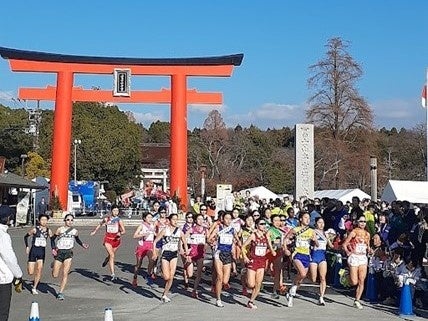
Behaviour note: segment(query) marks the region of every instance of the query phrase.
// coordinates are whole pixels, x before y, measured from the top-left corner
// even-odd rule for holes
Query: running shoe
[[[155,274],[153,272],[150,276],[151,279],[154,280],[157,278]]]
[[[251,309],[257,309],[257,306],[251,301],[250,300],[247,304],[247,307]]]
[[[132,286],[135,287],[137,287],[138,286],[137,277],[134,277],[132,282]]]
[[[108,264],[109,260],[109,256],[107,256],[104,260],[102,264],[102,267],[104,267]]]
[[[216,300],[216,306],[219,307],[223,308],[224,306],[221,300]]]
[[[323,297],[321,296],[319,299],[319,303],[318,301],[319,305],[325,306],[326,304]]]
[[[63,300],[65,299],[64,295],[62,293],[58,293],[57,295],[57,299],[62,301]]]
[[[112,274],[111,276],[111,280],[112,282],[117,280],[117,276],[116,278],[115,274]]]
[[[280,296],[275,292],[271,294],[271,298],[273,299],[277,299],[276,300],[280,298]]]
[[[291,287],[289,292],[291,296],[295,296],[296,295],[297,287],[298,286],[294,285]]]
[[[33,287],[31,291],[33,295],[37,295],[38,293],[37,289]]]
[[[247,296],[248,294],[247,288],[246,287],[242,287],[242,294],[243,296]]]
[[[198,299],[199,298],[198,293],[197,291],[193,290],[192,293],[192,297],[196,299]]]
[[[361,303],[357,300],[355,300],[354,303],[354,307],[361,310],[362,308],[363,310],[363,307]]]
[[[184,288],[187,290],[189,287],[189,283],[188,282],[184,282]]]
[[[169,298],[165,295],[163,295],[161,299],[161,300],[163,303],[167,303],[171,302],[171,299]]]
[[[224,284],[223,285],[223,290],[229,290],[230,288],[230,284],[228,283]]]
[[[291,307],[289,308],[293,307],[293,296],[289,294],[286,295],[287,307]]]

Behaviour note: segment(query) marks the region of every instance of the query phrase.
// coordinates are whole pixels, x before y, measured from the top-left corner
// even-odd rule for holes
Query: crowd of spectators
[[[428,211],[428,205],[418,204],[412,204],[407,201],[394,201],[390,203],[382,201],[374,202],[369,199],[361,200],[357,197],[353,197],[352,201],[344,203],[339,200],[326,198],[310,200],[309,199],[293,200],[289,197],[272,199],[261,199],[256,196],[251,196],[249,192],[244,197],[234,192],[233,197],[225,202],[225,210],[230,211],[238,209],[244,221],[247,215],[259,214],[267,219],[273,214],[277,214],[286,219],[287,224],[295,225],[299,217],[299,212],[306,211],[310,213],[310,226],[314,227],[316,218],[322,216],[325,222],[325,228],[330,235],[333,231],[335,235],[333,242],[334,248],[330,249],[333,253],[340,253],[346,261],[346,256],[342,249],[342,243],[348,234],[356,225],[356,221],[361,215],[365,216],[367,223],[366,227],[371,236],[370,271],[376,274],[379,300],[387,304],[398,304],[400,288],[406,282],[411,284],[415,294],[414,298],[416,305],[427,305],[427,273]],[[191,209],[198,214],[202,203],[212,209],[208,214],[215,220],[215,206],[209,199],[208,203],[203,203],[201,199],[197,197]]]

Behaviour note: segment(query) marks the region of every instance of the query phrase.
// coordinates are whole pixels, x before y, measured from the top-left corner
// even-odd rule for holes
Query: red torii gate
[[[53,144],[51,177],[50,186],[52,195],[56,190],[63,208],[67,208],[71,139],[72,101],[85,101],[127,103],[154,103],[171,104],[171,149],[170,174],[170,190],[172,195],[176,194],[181,200],[182,205],[187,206],[187,104],[222,104],[222,93],[199,92],[187,89],[187,77],[191,76],[212,77],[226,77],[231,76],[234,66],[239,66],[243,58],[243,54],[213,57],[183,58],[137,58],[99,57],[66,55],[20,50],[0,47],[0,55],[5,59],[9,60],[11,70],[17,72],[34,72],[57,73],[57,85],[44,88],[19,88],[19,99],[46,100],[55,100]],[[79,87],[73,87],[74,74],[114,74],[117,68],[128,71],[133,75],[158,76],[169,76],[171,80],[171,89],[163,89],[159,91],[133,91],[124,96],[115,96],[112,90],[86,90]]]

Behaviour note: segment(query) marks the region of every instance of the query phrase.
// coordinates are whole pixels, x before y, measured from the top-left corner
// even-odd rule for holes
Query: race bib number
[[[154,233],[155,232],[151,231],[149,233],[145,238],[146,241],[148,241],[152,242],[154,239]]]
[[[296,239],[296,247],[301,248],[309,248],[310,246],[309,240],[302,239],[298,239],[297,241]]]
[[[220,244],[231,245],[233,242],[233,234],[221,234],[220,237]]]
[[[255,249],[255,255],[258,256],[264,256],[266,255],[267,247],[265,246],[256,246]]]
[[[57,245],[58,249],[72,249],[74,245],[74,237],[69,238],[65,237],[62,237],[59,241]]]
[[[107,227],[107,233],[118,233],[118,224],[108,224]]]
[[[35,245],[37,247],[46,247],[46,239],[43,237],[37,237],[35,240],[34,246]]]
[[[322,239],[318,239],[318,244],[317,249],[322,250],[326,250],[327,246],[327,241],[326,241]]]
[[[169,241],[164,245],[164,250],[171,251],[176,251],[178,250],[179,238],[175,237],[170,237]]]
[[[367,245],[364,243],[357,243],[355,248],[356,254],[366,254],[367,249]]]
[[[191,236],[192,242],[191,244],[204,244],[206,243],[206,239],[205,235],[201,234],[194,234]]]

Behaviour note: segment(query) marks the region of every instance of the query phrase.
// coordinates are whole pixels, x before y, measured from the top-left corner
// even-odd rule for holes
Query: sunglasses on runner
[[[366,221],[360,221],[362,220],[358,221],[360,223],[366,223]]]
[[[266,223],[265,222],[261,222],[257,225],[266,225]]]
[[[188,216],[185,218],[193,218],[193,216]]]
[[[74,221],[74,219],[66,219],[66,221]]]

